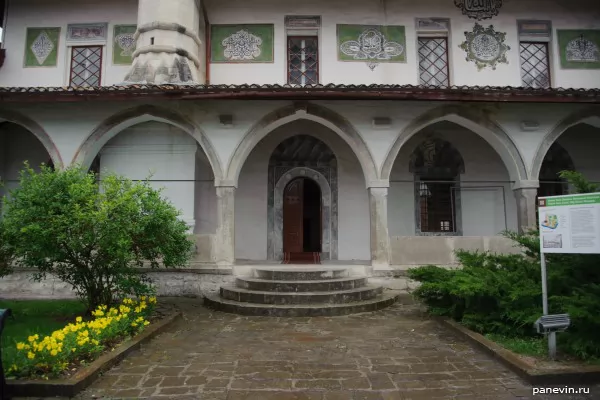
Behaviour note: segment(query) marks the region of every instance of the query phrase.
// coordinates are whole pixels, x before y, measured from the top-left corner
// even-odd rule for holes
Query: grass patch
[[[518,354],[540,358],[544,358],[548,356],[547,341],[543,335],[538,338],[524,338],[508,337],[496,334],[486,334],[485,337],[500,345],[505,348]]]
[[[41,337],[50,334],[54,331],[62,328],[69,322],[73,322],[76,316],[84,316],[87,307],[80,301],[76,300],[27,300],[25,301],[0,301],[0,309],[5,309],[10,308],[13,313],[14,319],[9,317],[6,321],[2,336],[2,360],[5,368],[12,364],[13,358],[16,351],[16,342],[27,342],[28,336],[37,334]]]

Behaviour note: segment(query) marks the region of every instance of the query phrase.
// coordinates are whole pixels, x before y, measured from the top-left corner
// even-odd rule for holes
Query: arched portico
[[[30,118],[22,114],[12,110],[0,109],[0,122],[9,122],[20,126],[32,133],[42,144],[48,153],[56,169],[62,169],[64,165],[60,154],[53,140],[39,124]]]
[[[480,110],[454,105],[446,105],[428,111],[418,117],[407,126],[403,130],[398,136],[390,149],[382,166],[380,177],[384,181],[388,181],[395,161],[398,154],[407,141],[425,128],[438,122],[447,121],[457,124],[477,134],[490,144],[502,159],[509,173],[510,179],[514,182],[524,181],[528,179],[526,167],[521,155],[513,141],[503,129]]]
[[[595,107],[576,112],[568,116],[562,120],[551,130],[546,134],[535,155],[531,169],[531,175],[532,179],[538,179],[545,157],[553,144],[569,129],[581,123],[589,123],[600,128],[600,108]]]
[[[247,158],[258,143],[275,129],[291,122],[304,119],[316,122],[328,128],[334,132],[348,144],[358,159],[362,169],[367,187],[378,180],[377,169],[371,153],[363,139],[350,123],[341,116],[333,111],[321,106],[305,103],[298,103],[275,111],[266,115],[245,134],[232,156],[227,169],[226,180],[233,185],[236,186],[242,168]]]
[[[202,148],[212,168],[215,179],[215,181],[220,181],[223,176],[220,160],[211,143],[206,137],[199,127],[180,114],[174,111],[150,105],[145,105],[126,110],[110,117],[97,126],[87,138],[77,151],[72,162],[74,164],[81,164],[84,168],[89,168],[95,158],[104,145],[108,142],[120,132],[128,128],[138,124],[151,121],[162,122],[179,128],[194,138]]]

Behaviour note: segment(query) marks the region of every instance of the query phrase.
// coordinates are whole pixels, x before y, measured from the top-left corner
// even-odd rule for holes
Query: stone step
[[[410,295],[397,291],[387,291],[374,299],[351,303],[335,304],[288,304],[282,305],[250,303],[239,302],[222,298],[217,295],[209,295],[204,298],[204,305],[212,309],[219,311],[244,315],[255,316],[286,317],[307,317],[330,316],[338,316],[366,312],[376,311],[382,309],[391,305],[399,299],[404,303],[405,298],[410,300]]]
[[[261,279],[279,281],[299,281],[316,280],[337,279],[349,277],[349,271],[345,268],[309,267],[261,267],[254,269],[254,277]]]
[[[340,290],[348,290],[366,286],[368,282],[368,277],[353,277],[337,279],[296,281],[272,280],[268,280],[245,277],[240,277],[236,279],[236,287],[257,291],[280,292],[324,292]]]
[[[258,291],[249,290],[233,286],[221,286],[220,291],[221,297],[228,300],[251,303],[262,304],[274,304],[278,305],[291,304],[322,304],[347,303],[368,300],[375,298],[383,292],[382,286],[369,285],[364,287],[340,291],[318,292],[280,292]]]

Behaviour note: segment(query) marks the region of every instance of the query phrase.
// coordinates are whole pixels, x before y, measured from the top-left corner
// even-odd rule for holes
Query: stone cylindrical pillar
[[[139,0],[138,21],[138,27],[135,35],[137,46],[133,56],[133,61],[131,69],[125,78],[125,84],[205,84],[205,50],[204,36],[205,26],[199,0]]]
[[[218,265],[233,265],[235,261],[235,186],[221,186],[216,188],[217,200],[217,212],[218,216],[216,236],[216,261]]]
[[[390,242],[388,226],[387,207],[388,187],[369,187],[370,221],[370,230],[371,256],[372,266],[376,268],[384,268],[389,267],[390,261]]]

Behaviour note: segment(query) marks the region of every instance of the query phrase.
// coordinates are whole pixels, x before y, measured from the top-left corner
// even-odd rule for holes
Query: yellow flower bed
[[[71,323],[47,336],[40,338],[37,334],[28,337],[28,341],[16,343],[17,353],[14,364],[10,366],[7,372],[8,376],[35,378],[42,378],[57,377],[66,371],[84,363],[92,361],[109,348],[125,337],[135,335],[144,329],[150,323],[147,319],[151,314],[156,301],[156,297],[147,297],[143,296],[138,300],[126,298],[118,307],[107,309],[107,306],[101,306],[93,312],[94,319],[85,322],[81,317],[77,317],[75,323]]]

